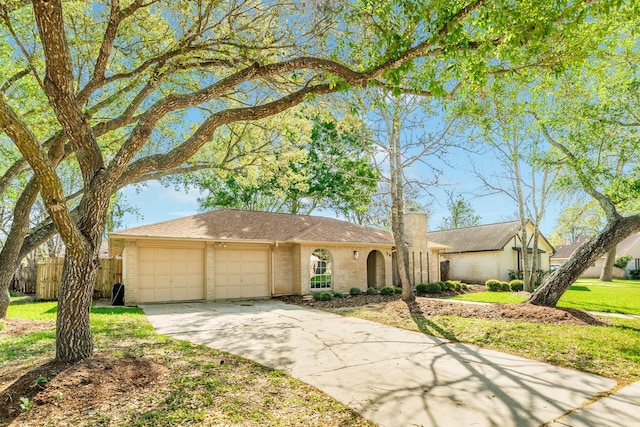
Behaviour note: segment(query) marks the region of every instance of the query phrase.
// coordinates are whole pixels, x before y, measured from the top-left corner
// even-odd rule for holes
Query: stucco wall
[[[513,248],[521,248],[523,247],[518,236],[511,239],[505,245],[503,250],[479,252],[470,252],[454,254],[443,254],[441,259],[450,261],[449,270],[449,278],[453,280],[460,280],[467,283],[474,283],[483,284],[486,280],[493,279],[509,281],[509,270],[518,271],[518,264],[519,251]],[[539,264],[538,269],[548,272],[550,265],[550,257],[553,249],[541,236],[538,241],[538,248],[541,252],[539,256]],[[528,227],[529,241],[533,233],[533,229],[530,223]],[[533,247],[529,242],[529,249]]]
[[[507,280],[508,276],[506,271],[502,274],[500,274],[501,261],[504,254],[503,251],[489,251],[487,252],[481,252],[443,255],[442,258],[450,261],[449,268],[449,279],[454,280],[459,280],[465,283],[474,283],[481,284],[490,279]]]

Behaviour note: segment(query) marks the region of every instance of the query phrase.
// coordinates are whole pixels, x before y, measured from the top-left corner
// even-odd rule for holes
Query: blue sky
[[[129,204],[138,209],[142,217],[137,219],[135,215],[127,214],[122,224],[127,228],[180,218],[198,213],[198,205],[197,200],[200,195],[199,190],[185,191],[176,191],[173,186],[165,187],[158,181],[150,181],[145,188],[137,190],[131,187],[127,187],[124,192]],[[481,219],[482,224],[496,223],[512,219],[515,208],[512,201],[507,197],[499,194],[483,197],[473,197],[467,193],[475,190],[478,186],[474,176],[459,169],[454,175],[446,178],[452,189],[462,193],[471,204]],[[449,215],[446,205],[446,197],[444,191],[437,190],[436,194],[440,193],[439,202],[425,199],[421,201],[427,205],[431,213],[429,224],[430,229],[438,229],[443,218]],[[541,229],[544,235],[548,237],[551,233],[559,212],[558,205],[549,206],[545,220],[541,223]],[[330,212],[314,212],[313,215],[326,216],[335,216]]]
[[[436,230],[440,228],[443,218],[450,215],[447,206],[447,191],[461,194],[472,206],[482,225],[518,219],[515,215],[517,207],[509,197],[503,194],[484,195],[489,191],[482,188],[479,179],[475,176],[471,162],[486,176],[501,172],[503,168],[495,156],[489,150],[483,153],[471,152],[466,144],[470,136],[464,132],[452,138],[452,143],[444,161],[435,156],[427,155],[423,160],[443,172],[438,185],[429,187],[428,191],[432,195],[422,197],[416,201],[427,208],[430,214],[429,229]],[[198,190],[184,191],[177,191],[173,186],[165,187],[158,181],[149,181],[145,187],[137,189],[130,187],[124,189],[125,197],[129,204],[138,209],[140,217],[131,214],[124,216],[123,227],[127,228],[170,220],[199,213],[197,199],[202,195]],[[420,110],[416,111],[406,123],[413,123],[415,128],[408,128],[403,131],[407,140],[415,140],[417,134],[438,134],[443,128],[443,113],[426,116]],[[540,225],[543,234],[549,238],[560,211],[558,203],[548,204],[545,218]],[[422,179],[427,182],[431,180],[429,167],[423,163],[417,162],[404,172],[411,179]],[[333,212],[315,210],[312,215],[335,217]]]

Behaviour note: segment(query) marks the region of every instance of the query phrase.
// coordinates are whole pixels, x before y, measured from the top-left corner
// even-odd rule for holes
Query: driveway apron
[[[620,395],[623,402],[602,402],[595,398],[613,390],[617,383],[610,379],[458,343],[367,321],[304,308],[272,300],[261,301],[152,304],[141,306],[158,332],[242,356],[274,369],[278,369],[315,387],[354,409],[365,417],[383,426],[538,426],[547,423],[556,426],[609,426],[640,425],[640,410],[637,406],[639,388],[629,389]]]

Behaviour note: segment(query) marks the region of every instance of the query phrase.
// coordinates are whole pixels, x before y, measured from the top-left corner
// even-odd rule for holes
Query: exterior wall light
[[[354,250],[353,253],[353,258],[356,260],[360,259],[359,258],[359,252],[356,250]]]

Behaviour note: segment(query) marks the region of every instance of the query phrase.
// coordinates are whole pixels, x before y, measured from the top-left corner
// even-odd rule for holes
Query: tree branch
[[[91,182],[97,170],[104,168],[103,157],[89,125],[89,121],[83,114],[74,93],[73,76],[73,66],[64,27],[61,0],[40,1],[33,0],[33,7],[41,42],[43,47],[46,66],[46,76],[44,82],[45,92],[63,130],[66,134],[74,149],[85,183]]]
[[[61,183],[49,158],[36,138],[0,95],[0,126],[13,141],[28,162],[41,185],[41,193],[51,217],[57,223],[60,234],[64,237],[65,241],[78,243],[81,248],[84,241],[76,225],[64,204],[65,198]]]

